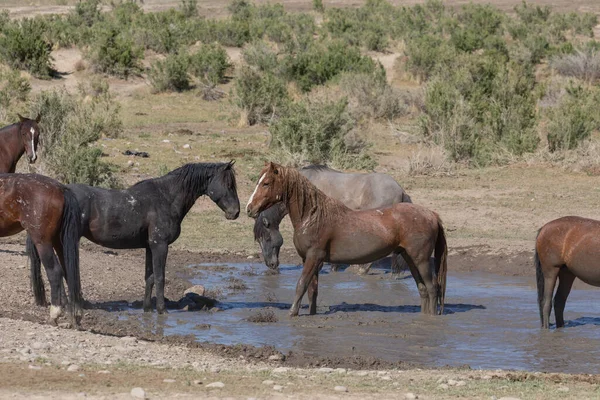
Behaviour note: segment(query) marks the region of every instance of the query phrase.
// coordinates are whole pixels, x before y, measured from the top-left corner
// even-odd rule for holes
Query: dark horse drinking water
[[[62,293],[62,278],[65,274],[71,302],[71,317],[73,326],[77,326],[80,315],[82,299],[80,285],[79,260],[79,240],[80,208],[72,191],[54,180],[44,176],[33,174],[0,174],[0,237],[14,235],[26,229],[29,236],[28,247],[39,254],[46,270],[51,289],[50,323],[56,324],[58,318],[62,313],[63,302]],[[35,292],[38,305],[46,305],[45,294],[42,298],[39,292]],[[38,261],[38,278],[40,274]]]
[[[447,270],[447,246],[442,222],[437,214],[420,206],[409,203],[399,203],[390,207],[356,211],[350,209],[335,199],[329,198],[296,170],[269,163],[261,172],[258,183],[248,202],[247,211],[251,218],[280,201],[286,205],[294,230],[294,244],[303,261],[303,271],[297,284],[295,297],[289,315],[297,316],[302,298],[308,289],[310,315],[316,314],[319,272],[324,262],[358,264],[371,262],[391,253],[395,256],[402,254],[408,264],[421,296],[421,312],[428,314],[443,313]],[[433,253],[435,259],[431,268],[429,260]]]
[[[557,329],[564,326],[564,307],[576,277],[593,286],[600,287],[600,221],[573,216],[569,216],[550,221],[539,230],[536,240],[534,257],[536,272],[539,309],[542,328],[549,328],[549,322],[552,306],[552,298],[557,280],[558,278],[558,287],[554,296],[554,304]]]
[[[323,165],[310,165],[300,169],[299,172],[313,184],[327,195],[341,202],[348,207],[355,210],[361,210],[388,207],[394,204],[404,202],[412,203],[411,199],[399,184],[389,175],[381,173],[345,173],[335,170]],[[277,270],[279,265],[279,252],[283,242],[283,238],[279,230],[280,223],[287,214],[287,210],[284,204],[278,203],[259,214],[254,225],[254,238],[260,245],[265,263],[270,269]],[[360,274],[366,274],[370,268],[370,263],[365,267],[360,269]],[[336,270],[337,266],[332,264],[332,270]],[[400,263],[392,263],[393,266],[399,266]],[[400,272],[396,269],[394,273]]]
[[[23,117],[19,115],[19,122],[0,129],[0,173],[14,173],[18,162],[22,155],[26,152],[30,163],[34,163],[37,158],[37,149],[40,130],[38,124],[40,120],[40,115],[34,120]]]
[[[165,268],[169,245],[177,239],[181,230],[181,222],[199,197],[206,194],[224,211],[227,219],[236,219],[239,214],[239,206],[233,162],[228,163],[203,163],[187,164],[159,178],[144,180],[125,190],[111,190],[76,184],[67,186],[75,193],[81,209],[81,232],[88,240],[105,247],[117,249],[146,248],[144,311],[152,311],[151,300],[152,288],[156,283],[156,308],[159,313],[165,312],[164,290]],[[39,264],[36,260],[36,254],[31,252],[31,273],[36,296],[44,293],[43,284],[39,276]]]

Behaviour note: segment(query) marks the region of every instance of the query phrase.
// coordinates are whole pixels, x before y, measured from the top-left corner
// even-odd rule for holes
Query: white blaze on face
[[[256,187],[254,191],[250,197],[247,204],[246,211],[249,211],[249,206],[252,202],[253,198],[257,191],[266,174],[265,172],[260,178]]]
[[[34,161],[35,161],[37,157],[36,154],[36,150],[34,144],[35,130],[32,126],[32,128],[30,128],[31,138],[31,145],[32,155],[31,160]]]

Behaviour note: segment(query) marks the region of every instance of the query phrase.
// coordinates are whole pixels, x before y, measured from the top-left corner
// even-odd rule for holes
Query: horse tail
[[[537,249],[537,240],[539,236],[541,229],[537,231],[536,240],[536,245],[534,249],[534,262],[536,273],[536,279],[538,299],[539,311],[541,321],[543,325],[543,309],[545,285],[544,276],[542,270],[542,268]]]
[[[27,234],[26,249],[26,253],[30,262],[30,276],[31,286],[34,296],[36,305],[47,307],[47,302],[45,293],[45,289],[41,273],[41,264],[38,252],[30,236]]]
[[[445,298],[447,275],[447,243],[444,229],[440,218],[436,214],[438,225],[438,232],[435,249],[435,267],[438,283],[438,296],[437,296],[439,303],[439,314],[442,315],[444,311]]]
[[[71,313],[73,321],[77,321],[78,314],[81,309],[83,301],[81,291],[79,256],[79,246],[80,236],[81,216],[79,204],[73,192],[69,189],[65,187],[64,194],[65,199],[61,227],[61,243],[63,248],[64,264],[63,268],[66,270],[66,276],[71,304]]]

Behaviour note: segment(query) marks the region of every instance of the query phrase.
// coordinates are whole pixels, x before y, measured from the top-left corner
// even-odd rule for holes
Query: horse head
[[[255,218],[261,212],[282,200],[284,189],[284,181],[282,173],[283,166],[270,162],[265,164],[265,166],[261,171],[259,180],[255,189],[248,201],[246,209],[248,216]]]
[[[19,132],[22,137],[26,153],[30,163],[35,163],[37,156],[38,145],[39,141],[40,129],[38,124],[41,118],[39,113],[35,120],[29,119],[19,115],[18,116],[20,120],[19,128]]]
[[[207,192],[209,196],[225,213],[226,218],[230,220],[236,219],[239,215],[240,209],[240,205],[237,193],[235,174],[233,169],[234,161],[223,164],[216,173],[208,185]]]

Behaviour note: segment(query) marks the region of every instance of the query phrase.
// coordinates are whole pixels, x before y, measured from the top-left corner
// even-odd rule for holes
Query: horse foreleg
[[[153,270],[154,282],[156,286],[156,308],[158,313],[161,314],[166,312],[164,296],[165,274],[166,262],[168,251],[168,245],[165,243],[155,244],[151,249],[152,255]]]
[[[566,302],[568,296],[571,290],[573,283],[575,279],[575,275],[568,270],[564,265],[560,270],[558,276],[559,283],[554,299],[554,305],[556,321],[556,327],[560,328],[564,326],[564,319],[563,315]]]
[[[317,307],[318,285],[318,278],[319,274],[317,270],[317,272],[312,278],[308,287],[309,310],[309,315],[315,315]]]
[[[290,316],[298,316],[300,306],[302,298],[306,292],[313,279],[314,275],[318,273],[322,265],[325,253],[321,251],[313,252],[315,251],[309,253],[305,258],[301,276],[297,282],[295,298],[290,311]],[[316,308],[316,294],[315,296],[314,302]]]
[[[63,313],[61,298],[61,290],[63,275],[62,268],[55,255],[54,250],[51,244],[36,244],[36,247],[41,260],[45,268],[50,285],[51,293],[51,301],[49,323],[53,325],[57,324],[58,319]]]
[[[145,294],[143,304],[143,308],[144,312],[151,312],[152,310],[151,297],[154,284],[153,267],[152,253],[150,248],[146,248],[145,271]]]

